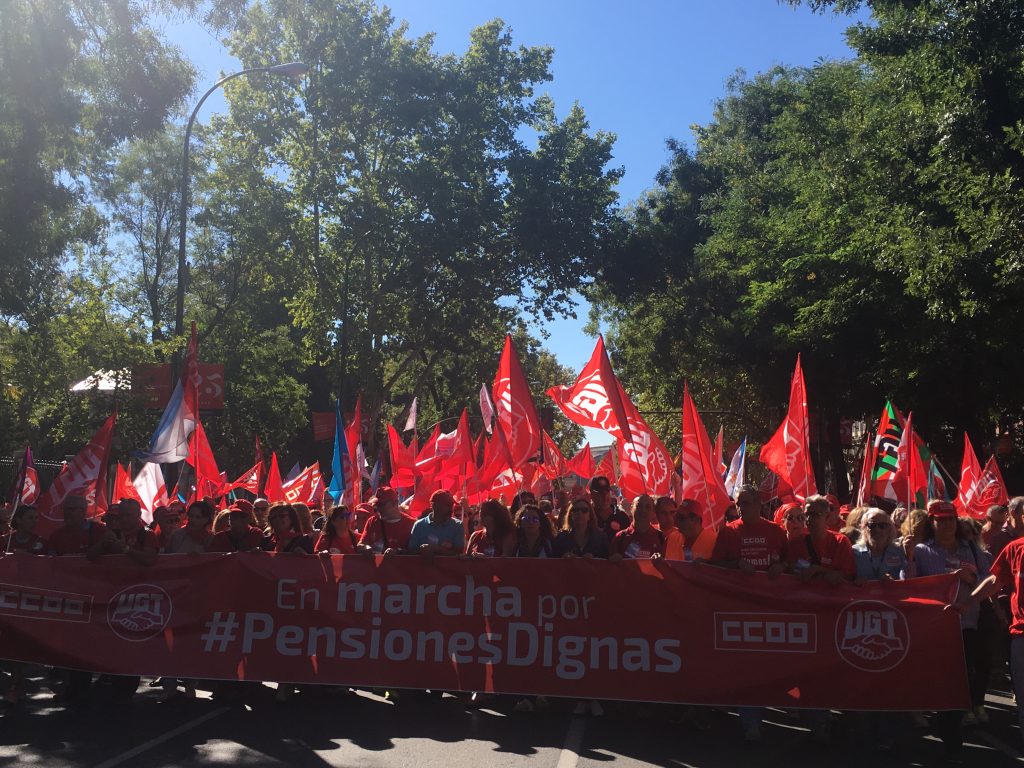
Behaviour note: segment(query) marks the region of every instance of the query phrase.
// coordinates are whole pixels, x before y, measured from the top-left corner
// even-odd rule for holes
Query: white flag
[[[158,506],[167,505],[169,500],[164,478],[159,464],[149,462],[144,464],[133,480],[133,484],[142,501],[143,519],[146,523],[152,522],[153,510]]]
[[[417,402],[418,398],[414,397],[409,412],[405,426],[403,431],[416,430],[417,410]]]

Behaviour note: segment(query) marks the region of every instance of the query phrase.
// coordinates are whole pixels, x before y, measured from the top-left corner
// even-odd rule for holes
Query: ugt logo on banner
[[[870,672],[882,672],[890,670],[902,662],[909,650],[910,640],[909,626],[903,613],[886,603],[878,601],[856,601],[845,607],[839,614],[836,625],[836,647],[841,658],[855,668]]]
[[[148,584],[139,584],[123,589],[110,599],[107,609],[107,618],[110,628],[118,637],[133,642],[145,641],[160,634],[170,621],[172,609],[172,603],[168,593],[159,586]]]

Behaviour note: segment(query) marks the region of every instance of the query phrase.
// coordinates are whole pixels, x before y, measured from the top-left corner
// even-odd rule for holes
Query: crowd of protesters
[[[766,573],[771,578],[787,572],[805,581],[817,579],[829,585],[895,580],[952,572],[965,586],[960,600],[947,608],[959,612],[971,698],[970,711],[935,713],[936,730],[950,752],[960,749],[963,727],[988,722],[984,696],[996,661],[1008,661],[1017,699],[1024,702],[1024,601],[1015,587],[1024,559],[1024,496],[990,508],[985,522],[959,517],[953,503],[933,499],[922,509],[844,508],[831,496],[813,496],[800,503],[766,502],[754,486],[741,486],[724,525],[714,530],[697,501],[640,495],[626,512],[616,504],[608,478],[599,476],[573,498],[563,489],[539,500],[529,492],[518,493],[509,506],[492,498],[473,508],[458,504],[449,491],[435,491],[423,516],[413,520],[394,489],[382,486],[367,504],[311,509],[304,504],[238,500],[218,513],[210,499],[158,507],[147,526],[138,501],[123,498],[97,519],[87,519],[87,499],[69,495],[62,504],[64,523],[46,540],[35,532],[39,513],[30,505],[0,514],[0,546],[4,552],[55,556],[84,555],[91,559],[122,554],[145,567],[164,554],[196,553],[271,552],[301,556],[342,554],[541,558],[667,559]],[[927,725],[923,713],[864,714],[875,744],[884,750],[892,747],[904,721]],[[55,687],[61,700],[72,703],[88,700],[93,676],[85,672],[57,670]],[[744,739],[760,741],[763,709],[740,708]],[[831,714],[809,710],[802,713],[815,739],[828,741]],[[21,664],[8,664],[12,678],[4,698],[15,705],[24,695],[24,670]],[[163,679],[164,697],[195,695],[194,682]],[[131,698],[140,679],[116,676],[110,686],[118,697]],[[544,701],[519,699],[516,710],[529,711]],[[599,702],[580,702],[578,711],[603,712]]]

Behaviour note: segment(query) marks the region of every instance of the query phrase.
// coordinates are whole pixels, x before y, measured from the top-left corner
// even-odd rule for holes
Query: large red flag
[[[116,411],[104,423],[87,444],[69,463],[65,464],[60,473],[45,493],[38,500],[39,521],[36,532],[45,537],[64,522],[59,504],[69,495],[83,495],[88,501],[88,516],[94,516],[107,509],[107,496],[106,491],[109,459],[117,416]]]
[[[264,496],[268,501],[272,503],[285,501],[285,496],[277,458],[276,452],[272,452],[271,460],[264,489]]]
[[[591,357],[572,386],[556,386],[548,389],[547,393],[570,420],[582,426],[603,429],[621,443],[632,439],[627,411],[620,395],[621,391],[613,371],[603,343],[603,337],[599,336]]]
[[[661,496],[671,494],[671,479],[674,463],[670,453],[633,404],[619,382],[616,380],[619,396],[625,410],[631,438],[628,442],[617,442],[620,475],[618,484],[627,500],[646,494]]]
[[[468,424],[468,411],[464,408],[455,432],[440,436],[437,442],[438,453],[444,455],[441,464],[441,476],[459,478],[458,483],[462,484],[462,479],[474,473],[476,468],[473,452],[473,443]]]
[[[584,479],[588,480],[595,475],[595,463],[593,459],[589,443],[585,443],[582,449],[567,462],[567,469]]]
[[[1009,500],[1007,489],[994,455],[989,458],[983,470],[978,467],[977,458],[965,432],[965,453],[958,499],[954,502],[961,514],[984,520],[991,505],[1006,505]]]
[[[116,502],[122,499],[133,499],[139,502],[141,508],[145,506],[141,496],[138,492],[133,483],[129,472],[118,462],[116,465],[116,472],[113,498]]]
[[[533,399],[510,335],[507,336],[492,389],[497,419],[504,429],[513,461],[513,468],[519,468],[537,455],[541,447],[541,427]]]
[[[719,462],[715,460],[712,444],[688,389],[688,385],[684,384],[682,419],[682,498],[695,500],[701,507],[705,525],[717,529],[724,520],[725,513],[731,502],[719,470]]]
[[[761,448],[760,461],[770,469],[791,487],[795,496],[800,500],[817,493],[809,447],[809,427],[806,392],[799,353],[792,378],[789,406],[787,416],[771,439]]]

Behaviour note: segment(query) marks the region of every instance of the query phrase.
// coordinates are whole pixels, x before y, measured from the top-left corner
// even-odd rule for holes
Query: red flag
[[[760,460],[792,488],[795,496],[800,500],[817,493],[809,449],[809,427],[807,411],[806,392],[799,353],[792,378],[788,414],[774,435],[761,449]]]
[[[117,415],[115,411],[105,422],[88,443],[69,463],[65,464],[60,473],[38,502],[39,522],[36,532],[45,537],[64,521],[59,505],[69,495],[82,495],[89,501],[88,516],[94,516],[107,509],[107,497],[106,492],[108,465]]]
[[[964,436],[964,450],[958,494],[953,502],[961,516],[973,516],[972,507],[976,501],[976,489],[982,473],[981,467],[966,430]]]
[[[626,499],[632,499],[642,494],[669,495],[671,491],[671,478],[674,463],[670,453],[635,407],[616,379],[620,399],[626,412],[631,441],[617,443],[620,475],[618,484]]]
[[[688,390],[688,384],[684,384],[682,419],[682,465],[683,471],[682,498],[695,500],[701,507],[705,525],[717,529],[724,520],[725,511],[732,503],[719,471],[719,463],[713,459],[714,452],[710,439]]]
[[[920,507],[927,501],[928,480],[914,436],[912,421],[912,412],[906,420],[897,452],[898,469],[893,484],[897,494],[897,498],[905,502],[909,509]]]
[[[26,446],[25,452],[16,475],[15,482],[8,495],[8,503],[16,510],[18,506],[35,504],[40,492],[38,475],[34,465],[34,459],[30,446]]]
[[[242,489],[254,494],[258,495],[259,483],[263,468],[261,461],[244,473],[235,481],[231,483],[224,489],[224,494],[237,488]]]
[[[617,480],[617,475],[614,464],[614,446],[610,446],[600,462],[595,469],[592,477],[598,477],[602,476],[608,478],[612,484],[616,484]]]
[[[194,433],[190,442],[190,452],[185,461],[192,466],[195,472],[195,499],[201,499],[208,496],[213,497],[222,494],[222,483],[220,470],[217,466],[213,453],[201,421],[197,419]]]
[[[984,505],[986,514],[989,506],[997,504],[1002,505],[1007,505],[1009,501],[1008,492],[996,459],[994,455],[987,460],[982,476],[983,484],[979,493],[979,501]]]
[[[595,464],[591,452],[589,443],[586,443],[580,451],[567,462],[567,469],[580,477],[588,480],[595,476]]]
[[[266,480],[264,491],[264,495],[267,500],[272,503],[285,501],[285,497],[281,477],[279,470],[276,452],[272,452],[271,461]]]
[[[116,472],[113,499],[118,502],[122,499],[134,499],[138,501],[141,507],[145,506],[142,498],[135,487],[129,472],[118,462],[116,466]]]
[[[603,429],[621,443],[632,439],[628,414],[621,397],[621,389],[615,376],[604,346],[603,337],[599,336],[591,357],[572,386],[555,386],[546,391],[570,421],[582,426]]]
[[[412,487],[415,483],[415,457],[411,443],[408,448],[402,440],[400,435],[393,425],[389,424],[387,428],[391,468],[392,472],[390,481],[390,485],[395,488],[405,488]]]
[[[566,460],[559,448],[545,430],[543,432],[544,461],[541,467],[542,472],[548,479],[553,480],[557,479],[566,475],[569,471]]]
[[[323,493],[323,486],[320,468],[318,462],[307,467],[288,483],[283,485],[284,500],[290,503],[303,503],[308,505],[316,503],[319,499],[314,498],[316,491]]]
[[[507,335],[492,391],[494,397],[497,420],[503,427],[513,461],[513,468],[520,467],[536,456],[541,447],[541,427],[532,396],[524,375],[510,335]]]
[[[354,507],[362,502],[362,473],[365,467],[365,458],[362,447],[362,392],[357,397],[352,420],[345,429],[345,436],[349,453],[349,463],[345,469],[349,472],[343,497],[344,502]]]

